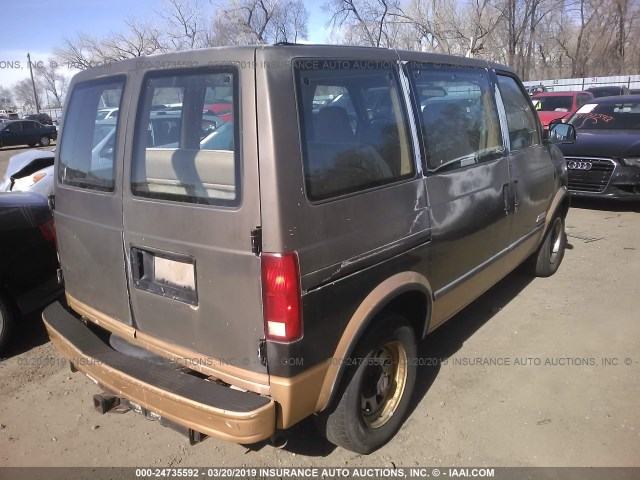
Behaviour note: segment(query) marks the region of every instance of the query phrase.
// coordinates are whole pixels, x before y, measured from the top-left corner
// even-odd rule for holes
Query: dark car
[[[57,280],[58,265],[55,241],[55,228],[47,200],[37,193],[0,193],[0,270],[0,353],[6,345],[18,316],[30,313],[52,301],[60,295],[62,290]]]
[[[49,146],[52,140],[57,140],[57,128],[53,126],[44,125],[36,121],[28,120],[17,120],[6,122],[0,124],[0,148],[5,146],[28,145],[33,147],[37,144],[44,147]]]
[[[583,106],[568,120],[578,130],[577,141],[573,144],[559,145],[566,158],[569,178],[569,192],[576,196],[606,197],[624,199],[640,199],[640,96],[618,96],[596,99]]]
[[[26,120],[33,120],[38,122],[44,125],[53,125],[53,122],[51,118],[48,114],[44,113],[38,113],[34,114],[30,114],[25,117]]]
[[[587,91],[591,92],[596,98],[610,96],[615,96],[626,95],[630,94],[628,87],[624,86],[599,86],[597,87],[588,87]]]
[[[525,88],[528,94],[531,96],[546,92],[548,92],[548,89],[544,86],[540,84],[540,85],[529,86]]]

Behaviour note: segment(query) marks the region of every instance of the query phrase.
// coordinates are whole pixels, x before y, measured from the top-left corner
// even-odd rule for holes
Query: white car
[[[46,150],[29,150],[22,153],[15,155],[10,158],[3,182],[0,185],[0,192],[21,191],[27,191],[37,193],[47,197],[53,194],[54,180],[53,182],[55,152]]]
[[[116,118],[118,114],[119,108],[110,108],[106,109],[101,109],[97,111],[96,119],[97,121],[109,119],[114,119]]]

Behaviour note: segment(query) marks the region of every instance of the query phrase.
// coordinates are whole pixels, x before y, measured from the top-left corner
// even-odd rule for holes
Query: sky
[[[141,18],[149,14],[161,4],[158,0],[1,0],[3,24],[0,30],[0,86],[9,88],[18,81],[29,77],[29,72],[26,54],[30,52],[32,64],[41,65],[49,61],[55,47],[61,45],[65,37],[73,38],[78,33],[86,33],[96,36],[101,36],[124,27],[124,19],[132,17]],[[304,0],[309,16],[309,41],[313,43],[326,43],[326,24],[328,17],[322,8],[323,0]],[[67,75],[72,75],[73,71],[68,71]]]

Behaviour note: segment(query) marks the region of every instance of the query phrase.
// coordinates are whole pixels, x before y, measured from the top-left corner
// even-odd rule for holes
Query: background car
[[[640,200],[640,96],[616,96],[596,99],[580,108],[568,121],[577,129],[577,141],[570,145],[559,145],[566,159],[568,171],[568,190],[575,196]]]
[[[594,87],[588,87],[587,91],[591,92],[596,98],[610,96],[629,95],[630,93],[628,87],[624,86],[598,86]]]
[[[96,117],[96,120],[104,120],[117,117],[119,110],[119,108],[108,108],[106,109],[102,109],[98,110]]]
[[[535,94],[532,100],[544,128],[547,129],[550,122],[555,119],[568,118],[583,105],[594,98],[592,92],[582,91],[573,92],[571,91],[563,92],[547,92]]]
[[[205,112],[219,117],[225,122],[231,121],[233,118],[233,103],[229,101],[225,100],[221,100],[217,99],[205,104],[203,107]]]
[[[47,200],[39,195],[31,193],[0,193],[0,352],[5,348],[17,321],[20,316],[32,312],[56,299],[63,292],[57,278],[58,265],[55,241],[55,229],[52,216]]]
[[[53,122],[50,116],[46,113],[41,112],[41,113],[30,114],[25,117],[24,119],[29,120],[33,120],[38,122],[44,125],[53,125]]]
[[[9,160],[4,179],[0,186],[0,192],[21,191],[29,191],[47,197],[53,193],[53,170],[55,151],[39,150],[29,150],[13,156]]]
[[[546,87],[542,85],[533,85],[535,86],[531,86],[525,87],[527,92],[530,96],[537,95],[535,94],[546,92],[548,91]]]
[[[38,122],[29,120],[14,120],[16,121],[5,122],[0,125],[0,148],[7,146],[25,145],[34,146],[38,144],[44,147],[49,146],[52,141],[57,139],[57,128],[53,126],[44,125]]]

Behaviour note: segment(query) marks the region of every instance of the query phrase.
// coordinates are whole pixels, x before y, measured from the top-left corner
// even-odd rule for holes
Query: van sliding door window
[[[306,193],[310,200],[323,200],[415,177],[414,160],[406,111],[401,94],[396,70],[389,62],[325,61],[302,61],[296,64],[297,93],[300,112]]]
[[[119,125],[115,119],[105,120],[98,120],[98,111],[105,108],[120,108],[125,81],[124,77],[112,77],[112,78],[80,83],[74,87],[65,116],[64,125],[64,133],[61,140],[58,174],[58,179],[60,183],[72,186],[106,192],[113,192],[115,187],[115,156]]]
[[[420,119],[422,135],[425,148],[427,168],[429,172],[453,170],[500,158],[504,155],[503,143],[497,109],[492,92],[492,86],[488,72],[484,69],[449,65],[416,63],[410,66],[410,77],[413,83],[413,90],[417,106],[420,110]]]
[[[136,123],[132,169],[132,193],[137,196],[174,201],[214,205],[237,205],[240,201],[240,183],[238,138],[237,77],[235,71],[218,71],[214,73],[209,69],[201,73],[196,73],[192,70],[175,72],[154,72],[147,75],[144,82]]]

